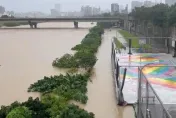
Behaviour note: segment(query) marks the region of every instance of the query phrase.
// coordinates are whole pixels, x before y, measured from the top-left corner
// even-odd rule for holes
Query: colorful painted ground
[[[122,78],[124,70],[125,67],[122,66],[129,66],[125,68],[127,68],[126,80],[127,79],[137,79],[138,77],[138,67],[134,67],[137,66],[143,66],[147,64],[149,64],[149,66],[143,68],[143,72],[147,79],[153,84],[161,85],[169,88],[173,88],[176,89],[176,71],[175,67],[170,67],[167,65],[171,65],[170,61],[168,60],[162,60],[162,56],[157,54],[145,54],[139,55],[140,54],[136,55],[128,56],[130,55],[124,55],[119,57],[119,65],[123,67],[121,67],[120,72],[120,78]]]

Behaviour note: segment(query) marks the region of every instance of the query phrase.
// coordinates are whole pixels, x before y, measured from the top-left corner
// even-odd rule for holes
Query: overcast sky
[[[80,11],[80,7],[83,5],[89,5],[99,7],[100,5],[101,9],[110,9],[110,4],[113,3],[119,3],[120,5],[124,5],[129,4],[129,7],[131,7],[131,1],[133,0],[0,0],[0,5],[2,5],[6,7],[6,10],[12,10],[18,12],[38,11],[45,12],[45,13],[49,13],[50,11],[50,9],[54,8],[54,4],[58,4],[57,3],[61,4],[61,10],[64,11]],[[141,1],[145,1],[143,0],[138,0]],[[162,1],[160,0],[156,0],[157,1]],[[154,0],[152,0],[150,1],[156,1]],[[163,1],[165,0],[162,0]]]

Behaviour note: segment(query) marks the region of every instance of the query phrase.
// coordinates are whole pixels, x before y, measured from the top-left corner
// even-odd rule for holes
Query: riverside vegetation
[[[23,25],[28,25],[30,23],[26,22],[21,22],[7,21],[2,21],[4,22],[0,22],[0,27],[4,26],[9,27],[13,27]],[[14,16],[2,15],[0,18],[12,18],[10,19],[16,18]]]
[[[0,24],[2,25],[0,26],[13,27],[14,27],[22,25],[28,25],[30,23],[26,22],[4,22]]]
[[[97,53],[98,48],[101,43],[101,34],[103,33],[103,29],[99,26],[96,26],[92,28],[82,41],[81,44],[79,44],[72,48],[72,50],[74,50],[77,52],[73,55],[69,54],[65,54],[63,57],[55,59],[53,62],[53,66],[61,68],[78,68],[91,69],[94,65],[96,63],[97,59],[95,55],[96,51]]]
[[[45,77],[41,80],[39,80],[33,84],[32,83],[28,89],[28,92],[41,92],[41,99],[38,98],[34,99],[31,97],[25,102],[19,103],[17,101],[8,106],[1,106],[0,114],[0,118],[94,118],[94,115],[91,111],[90,113],[80,108],[76,105],[70,102],[73,101],[79,102],[83,104],[87,103],[88,98],[86,94],[87,92],[87,84],[90,79],[91,71],[97,60],[95,54],[98,50],[101,43],[101,34],[103,34],[103,30],[100,26],[96,26],[89,30],[91,31],[84,38],[81,43],[71,49],[76,51],[75,55],[66,54],[62,57],[54,60],[52,65],[56,67],[63,68],[83,68],[87,71],[83,74],[71,73],[73,74],[67,73],[64,76],[63,74],[47,77]]]

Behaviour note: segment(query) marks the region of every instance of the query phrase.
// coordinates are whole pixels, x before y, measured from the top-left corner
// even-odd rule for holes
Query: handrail
[[[173,38],[171,37],[139,37],[135,36],[137,37],[124,37],[127,38]],[[123,37],[116,37],[119,38],[125,38]]]
[[[176,67],[176,65],[160,65],[162,66],[157,65],[155,66],[146,66],[149,67]],[[133,66],[129,65],[119,65],[119,67],[143,67],[143,65],[139,66],[141,65],[135,66],[131,65]],[[159,63],[157,64],[161,64],[163,63]]]
[[[151,112],[148,108],[147,111],[147,115],[148,117],[146,118],[152,118]]]
[[[158,102],[161,106],[163,110],[163,115],[164,113],[167,117],[168,118],[172,118],[172,117],[166,109],[163,104],[163,103],[157,93],[154,89],[149,81],[142,70],[146,67],[176,67],[176,65],[170,65],[170,63],[162,63],[158,62],[157,64],[166,64],[164,65],[157,65],[154,63],[149,63],[145,65],[137,65],[135,66],[131,65],[133,66],[129,65],[119,65],[119,67],[125,67],[123,68],[128,67],[138,67],[139,69],[139,73],[141,73],[142,77],[144,77],[146,81],[144,81],[148,83],[148,87],[152,88],[151,89],[151,90],[155,96],[155,98],[156,98]],[[148,118],[152,118],[152,115],[150,110],[148,109],[147,108],[149,116]],[[115,57],[114,58],[115,63],[117,61],[118,61],[117,59],[119,58]],[[144,115],[142,114],[138,113],[140,114],[136,114],[139,116]],[[139,111],[138,112],[142,109],[138,106],[139,110],[138,108]],[[140,76],[139,80],[142,79]],[[140,101],[141,100],[137,101],[140,102]],[[115,53],[117,53],[116,51]],[[114,42],[113,43],[114,45]],[[140,85],[141,87],[141,84]]]
[[[170,118],[172,118],[168,111],[166,110],[164,106],[162,101],[160,99],[156,92],[153,88],[152,86],[145,75],[142,71],[143,68],[149,65],[148,63],[147,65],[143,66],[144,67],[140,70],[143,76],[148,84],[150,88],[153,92],[156,97],[163,108],[163,109],[169,117]],[[150,64],[152,64],[151,62]],[[140,68],[139,67],[139,69],[140,69]]]
[[[163,108],[163,109],[169,117],[170,118],[172,118],[168,111],[166,110],[164,106],[162,101],[160,99],[156,92],[153,88],[151,84],[150,84],[146,78],[146,77],[147,76],[143,75],[148,83],[148,84],[153,92],[160,103]]]

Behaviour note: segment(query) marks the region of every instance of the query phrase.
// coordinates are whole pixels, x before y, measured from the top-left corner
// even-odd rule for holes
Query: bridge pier
[[[32,27],[33,29],[33,25],[29,24],[31,29]]]
[[[37,28],[37,23],[35,23],[34,26],[34,28]]]
[[[30,26],[30,28],[37,28],[37,22],[33,22],[29,21],[28,22]]]
[[[77,30],[78,26],[78,22],[74,21],[74,26]]]

